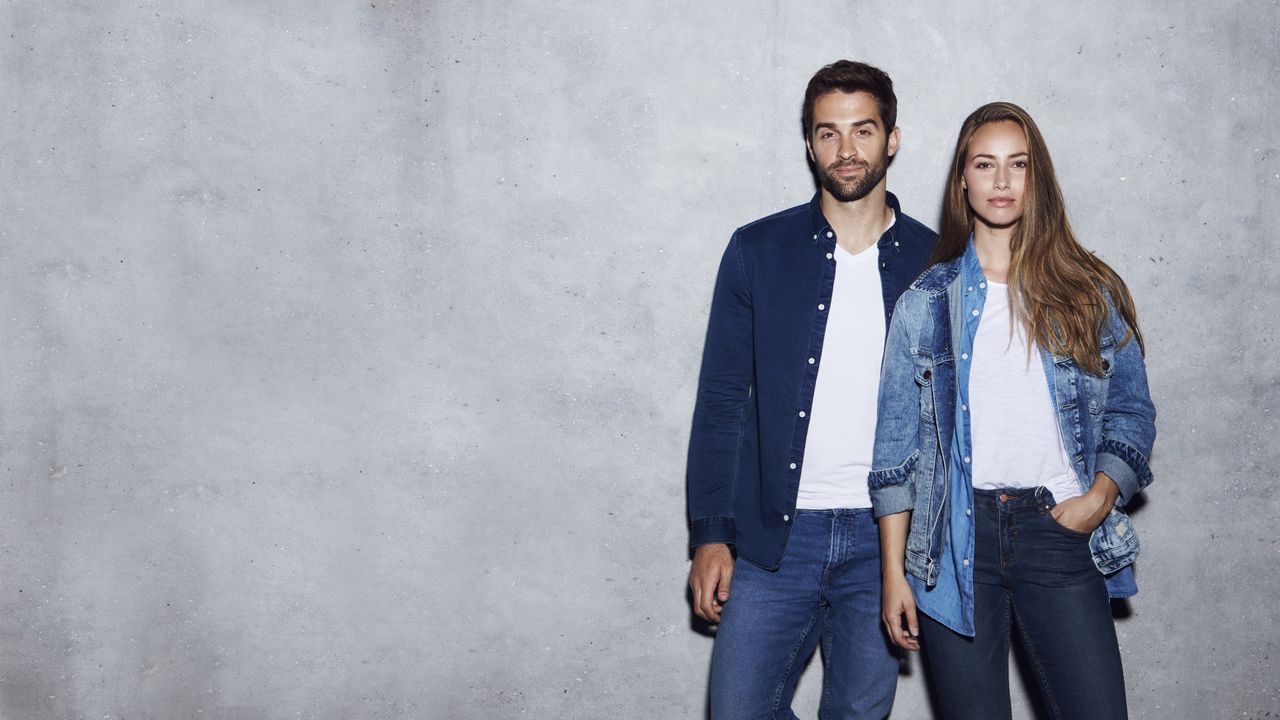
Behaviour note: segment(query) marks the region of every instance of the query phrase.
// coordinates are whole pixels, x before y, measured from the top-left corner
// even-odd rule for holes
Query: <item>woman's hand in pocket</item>
[[[1067,499],[1053,507],[1050,511],[1054,520],[1067,529],[1086,534],[1092,533],[1108,515],[1113,507],[1118,493],[1118,488],[1108,475],[1098,472],[1089,491],[1082,495]]]

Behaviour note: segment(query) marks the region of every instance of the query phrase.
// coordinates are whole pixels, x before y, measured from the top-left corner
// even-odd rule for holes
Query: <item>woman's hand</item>
[[[916,607],[911,589],[904,575],[884,578],[882,589],[882,620],[893,643],[906,650],[914,651],[919,650],[919,634]]]
[[[1095,475],[1095,481],[1089,491],[1082,495],[1067,499],[1050,510],[1052,517],[1065,528],[1084,534],[1090,534],[1101,524],[1114,506],[1118,492],[1118,488],[1108,475],[1100,472]]]

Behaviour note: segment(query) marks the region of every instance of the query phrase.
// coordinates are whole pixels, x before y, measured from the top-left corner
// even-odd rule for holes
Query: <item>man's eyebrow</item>
[[[853,127],[858,127],[868,125],[879,126],[876,120],[871,118],[861,120],[852,122],[848,124]],[[837,129],[839,124],[832,122],[815,123],[815,129],[824,128]]]

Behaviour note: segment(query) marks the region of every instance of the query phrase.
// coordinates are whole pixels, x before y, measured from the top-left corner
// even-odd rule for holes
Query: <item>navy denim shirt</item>
[[[734,544],[740,556],[771,571],[780,565],[794,516],[811,405],[819,368],[836,269],[834,233],[821,211],[818,194],[807,204],[786,210],[739,228],[731,238],[720,265],[711,308],[692,427],[687,470],[690,546],[712,543]],[[897,219],[877,242],[886,327],[897,299],[922,270],[936,240],[935,232],[902,213],[896,197],[888,193],[885,200]]]

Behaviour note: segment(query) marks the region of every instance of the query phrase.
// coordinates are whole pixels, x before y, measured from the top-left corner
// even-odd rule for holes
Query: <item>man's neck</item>
[[[892,211],[886,204],[886,191],[883,181],[864,197],[856,201],[842,202],[836,199],[825,188],[821,192],[821,207],[823,214],[835,233],[838,245],[851,254],[856,254],[877,243],[893,217]]]

